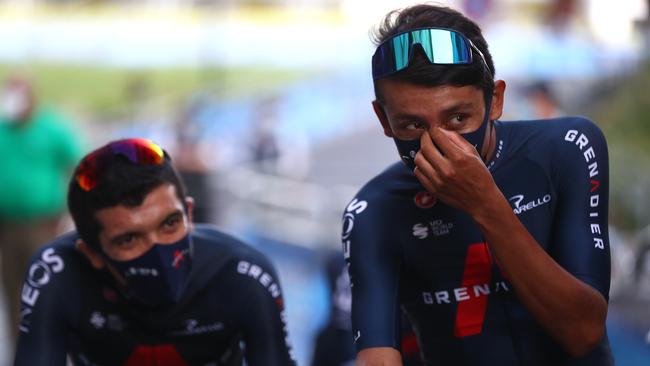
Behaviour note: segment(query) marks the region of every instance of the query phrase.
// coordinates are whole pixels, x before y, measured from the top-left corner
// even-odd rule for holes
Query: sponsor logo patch
[[[54,248],[47,248],[42,253],[41,257],[31,264],[26,281],[23,285],[21,293],[22,308],[19,328],[21,332],[28,333],[30,324],[29,317],[32,313],[38,299],[40,295],[40,291],[50,282],[54,275],[63,271],[65,267],[64,262],[60,256],[56,254]]]
[[[412,228],[412,232],[413,236],[419,239],[425,239],[431,236],[441,236],[450,234],[450,233],[454,226],[452,222],[445,222],[441,219],[437,219],[425,224],[421,223],[414,224]]]
[[[101,313],[101,312],[96,311],[92,313],[90,318],[89,321],[94,328],[97,329],[102,329],[106,323],[106,319]]]
[[[531,210],[543,205],[548,204],[551,200],[551,194],[546,194],[542,197],[538,198],[535,200],[523,203],[525,197],[521,194],[518,194],[509,198],[509,201],[514,204],[513,212],[517,215]]]
[[[426,191],[421,191],[416,194],[414,198],[414,202],[416,206],[423,209],[427,209],[433,207],[437,202],[437,198],[433,195],[430,193]]]
[[[172,335],[184,336],[211,333],[220,331],[224,329],[224,325],[220,322],[216,322],[211,324],[204,325],[200,325],[196,319],[189,319],[185,321],[185,329],[177,331],[171,332]]]

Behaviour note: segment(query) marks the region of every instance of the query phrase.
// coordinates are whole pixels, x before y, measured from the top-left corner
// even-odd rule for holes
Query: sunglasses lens
[[[81,162],[77,171],[76,180],[79,186],[85,191],[90,191],[97,185],[106,166],[112,156],[121,155],[125,157],[134,164],[149,164],[158,165],[163,162],[165,154],[162,148],[151,141],[146,139],[136,138],[137,139],[120,140],[109,144],[91,153]]]
[[[409,33],[405,33],[396,36],[378,47],[372,59],[372,63],[373,77],[375,78],[391,74],[404,68],[408,65],[410,49]]]
[[[414,46],[418,45],[432,64],[468,64],[472,62],[472,54],[470,45],[463,35],[457,32],[443,29],[420,29],[397,35],[380,45],[374,55],[372,61],[373,75],[375,79],[397,72],[407,67],[412,56]]]
[[[90,154],[80,163],[76,177],[76,181],[83,190],[88,191],[92,190],[97,185],[98,179],[98,172],[102,170],[103,165],[99,162],[105,151],[105,147],[95,151]]]
[[[139,139],[131,139],[118,141],[109,145],[114,155],[122,155],[129,159],[132,162],[138,164],[160,164],[164,157],[164,153],[162,149],[150,140],[138,138]]]
[[[413,43],[421,45],[430,62],[436,64],[464,64],[471,63],[471,49],[467,41],[463,36],[456,32],[438,29],[416,31],[412,32],[413,36]]]

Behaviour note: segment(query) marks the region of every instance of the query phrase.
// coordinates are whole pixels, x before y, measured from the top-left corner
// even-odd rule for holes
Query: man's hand
[[[498,189],[492,177],[475,148],[456,132],[448,131],[438,127],[433,128],[424,132],[421,137],[421,148],[415,158],[416,168],[414,172],[421,184],[430,192],[447,204],[474,216],[493,195],[491,193]]]

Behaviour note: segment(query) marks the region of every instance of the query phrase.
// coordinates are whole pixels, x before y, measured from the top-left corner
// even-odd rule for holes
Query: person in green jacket
[[[0,90],[0,246],[2,282],[8,307],[10,339],[15,342],[18,332],[19,311],[22,282],[30,256],[38,247],[54,237],[57,233],[57,228],[66,209],[66,183],[75,165],[82,156],[77,136],[71,131],[69,121],[66,120],[51,107],[39,104],[32,84],[22,76],[10,75]]]

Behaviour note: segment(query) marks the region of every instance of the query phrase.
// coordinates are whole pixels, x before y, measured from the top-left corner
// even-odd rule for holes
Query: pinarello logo
[[[426,191],[421,191],[415,195],[414,200],[415,205],[421,208],[426,209],[433,207],[437,201],[436,197],[430,193]]]

